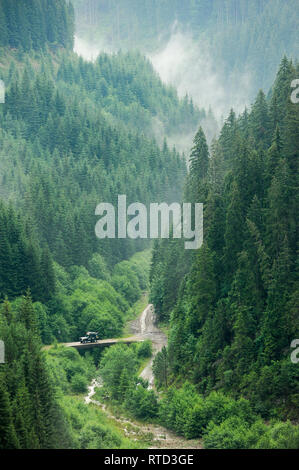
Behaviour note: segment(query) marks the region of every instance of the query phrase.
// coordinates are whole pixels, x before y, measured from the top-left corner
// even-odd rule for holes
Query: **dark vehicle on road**
[[[92,343],[96,343],[98,339],[98,333],[94,332],[89,332],[85,334],[87,335],[80,338],[80,342],[81,344]]]

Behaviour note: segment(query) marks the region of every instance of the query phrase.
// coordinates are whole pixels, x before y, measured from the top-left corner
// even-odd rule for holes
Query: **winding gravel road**
[[[93,399],[97,388],[102,388],[102,382],[99,376],[97,379],[94,379],[88,389],[88,393],[84,400],[86,404],[92,404],[101,408],[105,413],[107,417],[115,421],[122,430],[126,436],[134,440],[143,435],[152,435],[152,442],[151,449],[201,449],[203,444],[198,440],[187,440],[182,437],[176,435],[172,432],[159,425],[139,423],[135,422],[123,417],[116,417],[111,413],[105,404]],[[154,379],[152,370],[152,366],[155,355],[162,350],[163,346],[167,346],[167,338],[165,334],[156,327],[156,317],[153,305],[148,305],[141,315],[135,320],[130,323],[130,328],[135,337],[140,340],[144,340],[148,339],[152,341],[153,347],[153,356],[149,363],[141,373],[140,376],[149,381],[149,388],[153,388],[154,383]]]
[[[154,305],[149,304],[138,319],[131,322],[130,327],[133,334],[141,339],[146,340],[151,340],[153,347],[153,356],[151,360],[142,372],[141,371],[140,377],[149,382],[149,388],[152,389],[154,385],[154,378],[152,368],[153,362],[155,357],[157,353],[161,351],[163,347],[167,345],[167,338],[165,334],[155,326],[156,321],[156,317],[154,309]]]

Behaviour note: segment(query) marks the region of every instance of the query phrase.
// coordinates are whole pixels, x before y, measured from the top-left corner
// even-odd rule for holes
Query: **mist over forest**
[[[99,51],[140,50],[149,57],[164,82],[174,85],[182,98],[187,92],[199,107],[209,110],[210,105],[218,121],[225,119],[232,107],[239,113],[251,104],[260,88],[268,92],[272,84],[280,61],[284,54],[292,58],[298,54],[297,33],[296,0],[286,2],[282,0],[245,0],[241,1],[229,0],[206,0],[194,2],[190,0],[167,0],[157,2],[153,0],[126,0],[121,2],[94,0],[75,0],[77,30],[75,44],[75,50],[87,59],[95,58]]]
[[[96,464],[132,464],[154,449],[181,449],[183,455],[205,455],[203,449],[264,450],[268,461],[274,449],[299,449],[299,171],[299,125],[298,0],[0,0],[0,450],[55,449],[96,450]],[[90,465],[89,454],[83,454],[84,465]]]

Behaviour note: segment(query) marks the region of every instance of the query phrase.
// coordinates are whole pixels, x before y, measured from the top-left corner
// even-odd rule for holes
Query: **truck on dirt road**
[[[80,337],[80,342],[81,344],[92,343],[96,343],[98,339],[98,333],[96,332],[88,332],[87,331],[86,336]]]

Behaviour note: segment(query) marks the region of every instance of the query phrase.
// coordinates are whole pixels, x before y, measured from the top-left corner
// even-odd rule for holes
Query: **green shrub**
[[[206,449],[247,449],[254,448],[257,442],[266,430],[266,425],[260,420],[251,425],[238,416],[232,416],[218,425],[211,421],[204,436],[204,445]]]
[[[97,253],[92,256],[92,257],[88,264],[88,270],[91,276],[97,279],[109,281],[110,279],[110,274],[105,261],[102,256],[98,253]]]
[[[72,448],[79,449],[110,449],[121,448],[126,449],[139,447],[138,443],[131,441],[123,436],[121,432],[112,424],[98,407],[87,406],[83,403],[82,399],[72,396],[63,395],[60,400],[70,431],[73,441]]]
[[[280,422],[274,424],[269,428],[267,432],[258,442],[256,447],[260,449],[299,449],[299,426],[294,426],[289,422],[284,423]]]
[[[146,340],[138,346],[138,353],[137,351],[138,358],[150,358],[152,355],[152,345],[151,341],[147,340]]]
[[[180,389],[170,388],[165,398],[161,401],[159,415],[163,424],[189,439],[202,437],[208,427],[209,423],[213,422],[215,426],[219,425],[232,416],[238,418],[243,422],[249,425],[253,423],[256,419],[249,402],[243,398],[235,400],[218,392],[213,392],[205,398],[197,393],[196,388],[192,385],[187,383]]]
[[[120,448],[121,444],[121,438],[115,435],[112,430],[102,424],[92,423],[85,426],[79,436],[79,447],[82,449],[103,449]]]
[[[132,390],[130,394],[125,403],[125,408],[129,410],[136,418],[147,419],[155,418],[158,413],[158,405],[157,398],[154,391],[145,389],[141,384],[138,384],[136,389]]]
[[[71,383],[72,391],[75,393],[84,393],[87,391],[88,381],[86,377],[78,373],[71,378]]]
[[[67,392],[78,393],[85,393],[87,389],[87,385],[95,375],[96,369],[92,357],[88,353],[84,356],[80,356],[79,352],[75,349],[60,346],[55,349],[50,349],[46,355],[48,365],[56,387],[61,389],[63,393]]]
[[[137,359],[135,351],[131,348],[123,344],[118,344],[106,350],[103,355],[100,366],[100,374],[109,393],[112,398],[115,399],[123,398],[126,392],[126,390],[130,385],[134,383],[134,378],[137,371]]]

